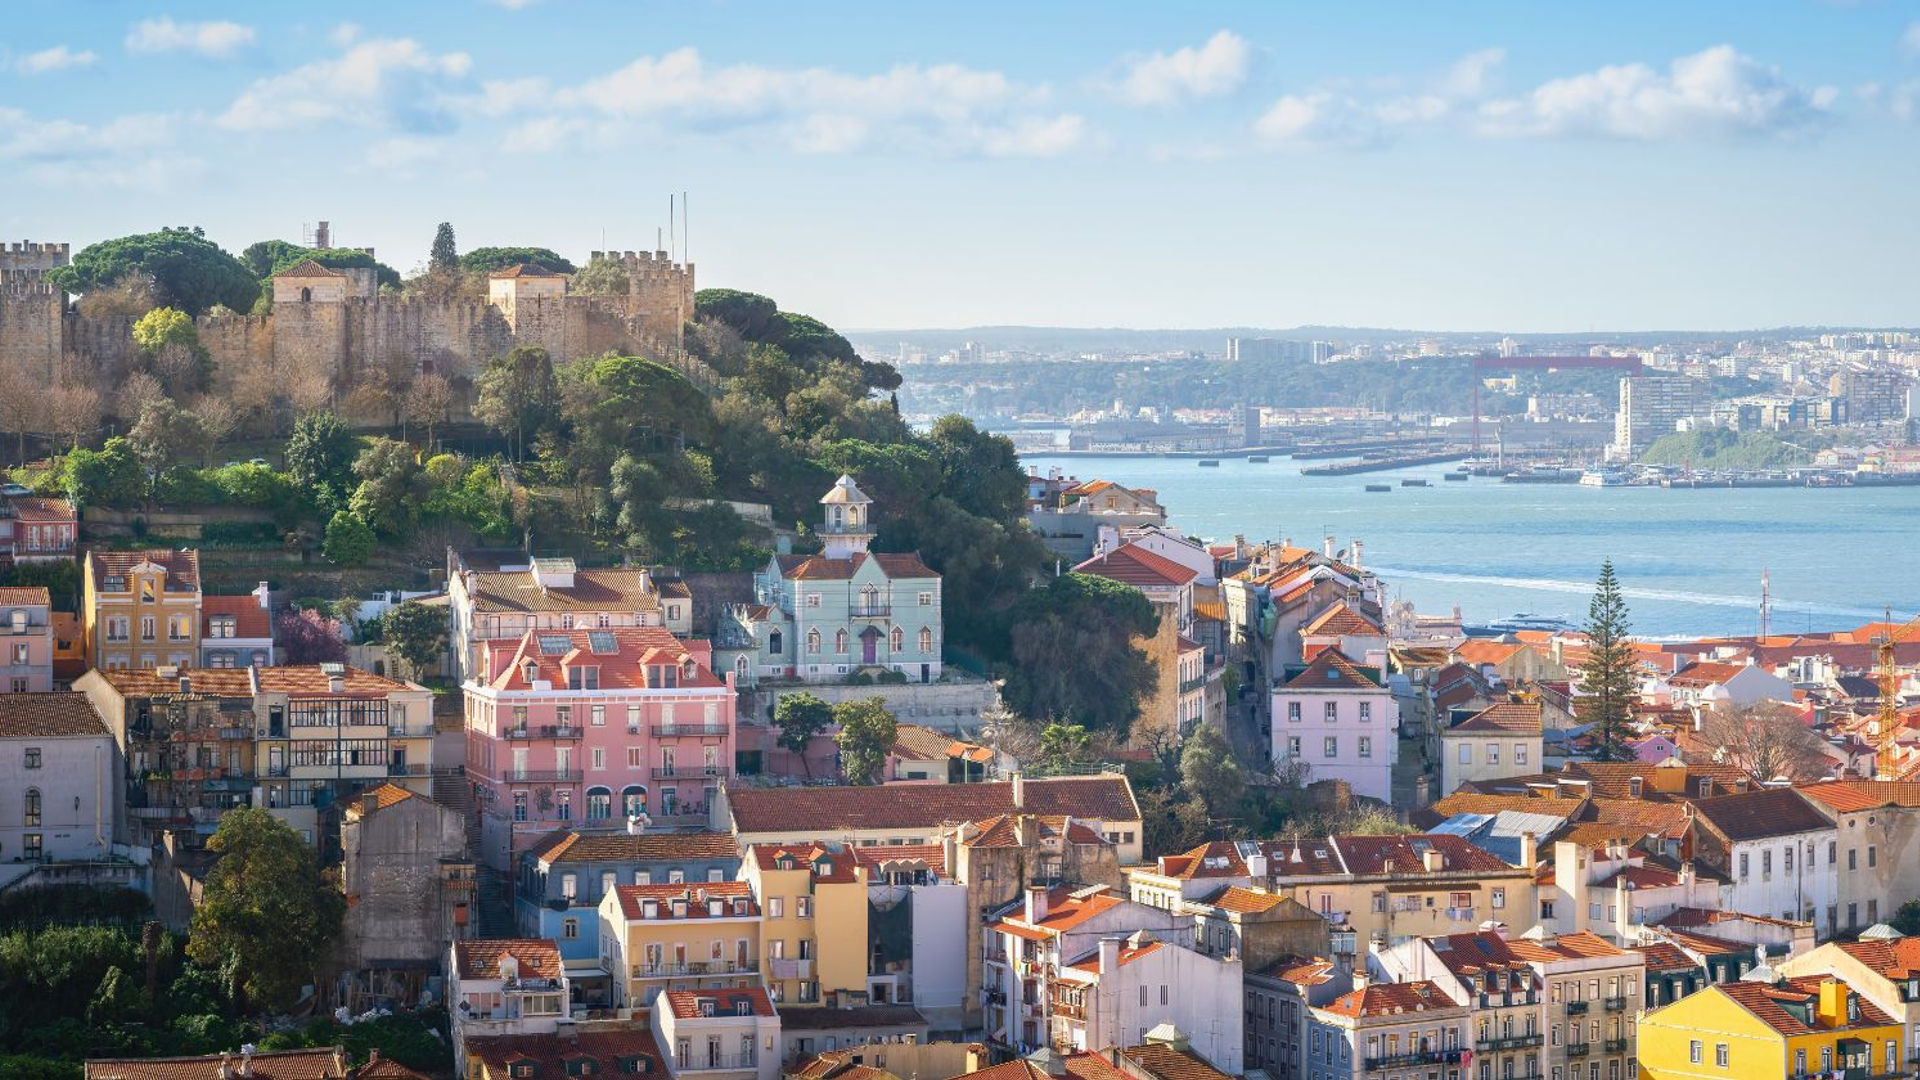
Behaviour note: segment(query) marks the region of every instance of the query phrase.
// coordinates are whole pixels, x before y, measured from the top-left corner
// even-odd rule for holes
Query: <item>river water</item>
[[[1762,572],[1770,575],[1773,633],[1843,629],[1881,618],[1886,605],[1902,617],[1920,608],[1920,487],[1677,489],[1503,483],[1490,477],[1445,483],[1441,465],[1333,478],[1301,476],[1299,463],[1281,456],[1264,465],[1225,457],[1218,468],[1202,468],[1191,458],[1026,455],[1024,462],[1044,473],[1054,466],[1069,475],[1156,489],[1174,527],[1216,542],[1288,538],[1303,546],[1320,546],[1322,535],[1333,534],[1337,550],[1361,538],[1365,564],[1388,582],[1390,595],[1412,600],[1423,613],[1444,613],[1457,603],[1470,623],[1526,612],[1583,622],[1600,562],[1610,557],[1622,582],[1637,637],[1664,638],[1753,633],[1757,630]],[[1428,479],[1427,488],[1401,488],[1403,478]],[[1393,485],[1389,493],[1367,493],[1368,483]]]

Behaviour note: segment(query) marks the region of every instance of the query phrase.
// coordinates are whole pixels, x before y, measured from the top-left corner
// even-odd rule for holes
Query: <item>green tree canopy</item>
[[[1212,816],[1218,818],[1236,816],[1246,790],[1246,773],[1234,756],[1223,731],[1217,725],[1202,723],[1187,735],[1181,746],[1179,768],[1182,785],[1187,792],[1203,800]]]
[[[444,608],[427,606],[416,601],[407,601],[388,610],[381,620],[383,637],[391,650],[407,663],[411,672],[417,677],[439,661],[446,649],[448,641],[447,613]]]
[[[241,252],[240,261],[263,283],[272,276],[308,260],[332,269],[371,268],[376,270],[377,281],[380,286],[400,287],[401,277],[397,270],[363,251],[346,248],[315,249],[280,240],[254,242]]]
[[[569,284],[569,292],[582,295],[614,296],[627,294],[631,286],[631,277],[623,264],[617,259],[604,256],[592,260],[574,273]]]
[[[373,529],[361,518],[349,510],[344,509],[334,512],[327,524],[323,535],[322,554],[327,560],[340,567],[353,567],[363,565],[373,554],[376,548],[376,539]]]
[[[478,395],[474,410],[475,417],[510,440],[513,460],[523,460],[530,437],[552,424],[558,418],[559,388],[551,358],[544,348],[523,345],[515,347],[508,355],[491,360],[477,380]]]
[[[70,265],[49,272],[46,279],[64,291],[81,294],[114,287],[130,274],[149,280],[156,300],[196,317],[218,304],[243,313],[251,309],[261,287],[246,266],[205,237],[201,228],[169,228],[156,232],[123,237],[90,245],[74,256]]]
[[[1092,758],[1092,742],[1090,734],[1085,728],[1077,724],[1055,722],[1046,724],[1040,735],[1038,763],[1044,771],[1057,771],[1088,763]]]
[[[840,727],[835,739],[839,748],[843,774],[848,783],[858,785],[879,783],[882,766],[897,740],[897,722],[882,698],[873,697],[839,703],[832,708],[833,721]]]
[[[1632,753],[1624,746],[1632,707],[1638,697],[1639,665],[1631,643],[1627,608],[1610,560],[1604,560],[1590,607],[1585,632],[1588,639],[1588,654],[1580,669],[1578,683],[1581,695],[1574,699],[1578,722],[1589,727],[1597,761],[1627,760]]]
[[[705,289],[698,292],[695,298],[696,313],[698,317],[715,319],[727,325],[747,341],[776,344],[784,340],[788,327],[781,318],[775,301],[762,295],[733,289]]]
[[[80,447],[68,453],[61,463],[61,487],[66,496],[76,507],[91,506],[128,507],[139,501],[147,489],[148,476],[139,456],[127,438],[115,437],[108,440],[99,452]]]
[[[412,536],[428,492],[427,480],[410,444],[388,438],[370,439],[354,462],[353,471],[360,481],[349,502],[349,509],[383,538],[401,540]]]
[[[1151,637],[1158,629],[1158,615],[1141,591],[1103,577],[1069,572],[1026,594],[1012,608],[1012,664],[1003,692],[1008,708],[1028,718],[1052,717],[1121,739],[1138,713],[1140,701],[1154,686],[1155,672],[1145,653],[1134,644],[1135,637]]]
[[[833,706],[810,692],[801,691],[780,697],[774,711],[773,722],[779,730],[778,745],[801,757],[805,766],[805,754],[812,739],[828,728],[834,720]]]
[[[453,226],[448,222],[442,222],[436,228],[429,255],[429,272],[450,272],[458,269],[458,254]]]
[[[459,256],[458,266],[469,273],[487,273],[523,264],[556,273],[571,274],[577,269],[571,262],[548,248],[531,246],[477,247]]]
[[[285,448],[286,472],[305,497],[322,510],[342,508],[354,482],[353,465],[359,453],[359,441],[340,418],[328,411],[305,414],[297,420]]]
[[[296,832],[261,808],[243,807],[227,810],[206,847],[219,855],[191,923],[187,954],[200,964],[232,970],[241,992],[259,1008],[278,1009],[293,1004],[302,986],[313,981],[343,921],[345,898],[323,880],[312,851]]]

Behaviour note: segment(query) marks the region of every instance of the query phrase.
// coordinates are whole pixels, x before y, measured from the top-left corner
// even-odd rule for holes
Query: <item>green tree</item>
[[[492,359],[477,381],[478,396],[474,409],[475,417],[509,439],[512,457],[516,461],[524,460],[529,436],[545,427],[553,418],[559,404],[559,389],[551,358],[546,350],[537,346],[517,346],[506,356]]]
[[[293,1004],[303,985],[314,981],[330,946],[340,930],[345,908],[344,898],[322,878],[311,848],[289,827],[261,808],[244,807],[227,810],[206,847],[220,856],[206,882],[202,900],[193,915],[186,951],[197,963],[232,971],[239,990],[256,1008],[281,1009]]]
[[[1092,746],[1091,734],[1079,724],[1054,722],[1046,725],[1040,734],[1038,763],[1043,770],[1053,772],[1063,771],[1091,760]]]
[[[203,229],[196,228],[164,228],[157,232],[128,236],[93,244],[74,256],[70,265],[48,272],[47,280],[64,291],[81,294],[110,289],[132,274],[150,282],[155,300],[196,317],[218,304],[242,313],[251,309],[260,290],[258,281],[245,265],[204,237]]]
[[[81,448],[68,452],[61,464],[61,487],[65,495],[76,507],[93,506],[128,507],[139,501],[146,491],[147,475],[131,443],[124,437],[113,437],[98,451]]]
[[[401,540],[411,536],[418,523],[418,516],[428,493],[427,480],[409,444],[388,438],[370,439],[354,462],[354,474],[361,479],[349,503],[349,509],[383,538]]]
[[[466,272],[483,274],[520,265],[526,265],[561,274],[572,274],[577,269],[571,262],[548,248],[532,246],[507,246],[503,247],[483,247],[474,249],[458,256],[458,266]]]
[[[606,469],[623,450],[641,455],[677,451],[689,442],[702,442],[711,436],[713,423],[709,399],[681,373],[656,362],[633,356],[608,355],[568,365],[558,386],[563,414],[572,426],[577,464],[591,470]]]
[[[1585,631],[1588,641],[1588,654],[1579,671],[1579,695],[1575,700],[1575,713],[1580,724],[1589,726],[1597,761],[1627,760],[1632,754],[1624,745],[1633,705],[1638,696],[1639,666],[1629,635],[1628,611],[1610,560],[1604,560],[1590,606]]]
[[[383,639],[391,650],[408,664],[410,672],[417,677],[437,663],[446,649],[448,641],[447,615],[444,609],[425,605],[415,601],[407,601],[388,610],[381,619]]]
[[[730,289],[704,289],[694,297],[697,317],[714,319],[730,327],[747,341],[776,344],[783,340],[789,327],[780,319],[778,305],[770,298],[754,293]]]
[[[1164,788],[1144,788],[1136,791],[1136,799],[1141,812],[1143,853],[1149,859],[1188,851],[1206,840],[1209,830],[1206,807],[1199,799],[1182,797]]]
[[[305,414],[297,420],[285,447],[285,456],[288,475],[306,498],[323,511],[343,507],[353,482],[353,466],[358,453],[358,441],[341,419],[328,411]]]
[[[437,227],[430,250],[429,263],[429,271],[443,273],[458,270],[458,255],[453,227],[449,222],[442,222]]]
[[[337,566],[352,567],[363,565],[374,554],[376,543],[374,531],[365,521],[349,510],[342,509],[335,512],[326,525],[322,546],[322,555]]]
[[[1237,815],[1246,790],[1246,774],[1234,756],[1223,732],[1217,725],[1202,723],[1186,737],[1181,747],[1179,766],[1182,785],[1187,793],[1204,801],[1210,814],[1217,819]]]
[[[777,745],[801,757],[804,767],[810,776],[810,767],[805,756],[812,739],[829,727],[834,722],[834,710],[832,705],[810,692],[802,691],[779,697],[772,720],[779,731]]]
[[[240,253],[240,261],[257,277],[264,281],[309,259],[331,269],[374,268],[379,286],[399,287],[401,280],[398,271],[360,250],[347,248],[314,249],[280,240],[255,242]]]
[[[1889,921],[1892,927],[1903,935],[1908,936],[1920,935],[1920,899],[1913,899],[1903,902]]]
[[[884,762],[897,741],[897,722],[883,698],[873,697],[839,703],[832,708],[832,716],[839,729],[835,739],[839,749],[844,778],[849,784],[866,785],[877,783]]]
[[[592,260],[584,267],[574,272],[569,284],[569,292],[582,295],[625,296],[631,288],[631,279],[624,265],[616,259],[603,256]]]
[[[1134,638],[1151,637],[1158,629],[1158,615],[1141,591],[1103,577],[1069,572],[1024,595],[1012,610],[1012,663],[1002,694],[1010,711],[1029,717],[1055,717],[1116,738],[1124,738],[1139,710],[1140,700],[1154,689],[1156,674],[1145,653],[1134,644]]]
[[[159,473],[177,464],[200,456],[209,449],[206,429],[194,414],[181,409],[168,397],[162,396],[145,401],[127,439],[130,446],[150,472]]]

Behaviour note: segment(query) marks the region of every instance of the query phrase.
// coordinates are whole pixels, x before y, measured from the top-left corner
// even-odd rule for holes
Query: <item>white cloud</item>
[[[1911,57],[1920,56],[1920,20],[1915,20],[1906,26],[1899,40],[1900,51],[1905,55]]]
[[[479,115],[524,117],[505,139],[506,149],[540,152],[592,129],[601,139],[615,138],[618,128],[636,125],[690,134],[765,139],[807,154],[837,154],[877,145],[928,152],[1006,156],[1047,156],[1086,144],[1090,136],[1083,118],[1046,111],[1047,88],[1018,85],[999,72],[949,64],[902,64],[875,74],[855,74],[829,68],[781,68],[755,64],[709,65],[694,48],[682,48],[656,56],[644,56],[606,74],[566,87],[535,78],[486,82],[464,105]]]
[[[65,43],[47,49],[32,53],[20,58],[18,65],[20,71],[26,74],[37,74],[91,65],[99,59],[93,51],[73,51]]]
[[[50,187],[76,187],[155,191],[178,185],[203,173],[205,161],[177,150],[181,131],[181,118],[171,114],[137,114],[114,118],[98,124],[87,124],[65,119],[40,120],[19,108],[0,107],[0,161],[35,182]]]
[[[1170,53],[1156,53],[1127,62],[1119,88],[1121,98],[1138,105],[1165,105],[1193,99],[1222,96],[1231,93],[1244,84],[1252,65],[1252,49],[1245,39],[1228,30],[1220,30],[1199,47],[1186,46]]]
[[[341,22],[328,35],[328,40],[338,47],[345,48],[360,38],[363,28],[354,22]]]
[[[453,95],[463,90],[472,63],[465,53],[432,54],[415,42],[407,39],[372,39],[353,45],[336,58],[313,62],[284,73],[259,80],[248,86],[217,120],[220,126],[235,130],[264,130],[294,128],[322,122],[337,122],[369,127],[391,127],[413,134],[445,133],[456,125]]]
[[[1583,74],[1549,80],[1517,95],[1495,96],[1493,88],[1505,59],[1504,49],[1484,49],[1459,59],[1424,89],[1393,95],[1371,94],[1344,87],[1322,87],[1285,95],[1255,122],[1255,132],[1273,143],[1354,147],[1377,146],[1407,131],[1447,127],[1485,138],[1593,137],[1651,141],[1792,134],[1818,127],[1828,119],[1840,93],[1833,87],[1804,88],[1787,81],[1779,72],[1721,44],[1674,60],[1663,73],[1643,64],[1612,65]]]
[[[1823,123],[1839,94],[1833,87],[1803,88],[1786,81],[1775,67],[1765,66],[1724,44],[1673,60],[1664,74],[1644,64],[1611,65],[1589,73],[1547,81],[1523,96],[1484,102],[1477,115],[1476,129],[1492,137],[1590,136],[1650,141],[1707,137],[1761,136],[1794,133]]]
[[[180,22],[166,16],[141,21],[130,28],[124,44],[130,52],[142,53],[188,51],[210,58],[228,58],[255,40],[254,28],[229,21]]]

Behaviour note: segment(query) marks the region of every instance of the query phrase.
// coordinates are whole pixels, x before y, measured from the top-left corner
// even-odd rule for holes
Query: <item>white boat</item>
[[[1524,631],[1565,632],[1576,628],[1563,617],[1529,613],[1518,613],[1507,618],[1493,621],[1481,626],[1471,626],[1467,628],[1469,634],[1480,636],[1496,636]]]
[[[1618,470],[1605,469],[1607,470],[1588,470],[1583,472],[1578,482],[1580,486],[1595,487],[1607,487],[1626,486],[1628,482],[1626,475]]]

